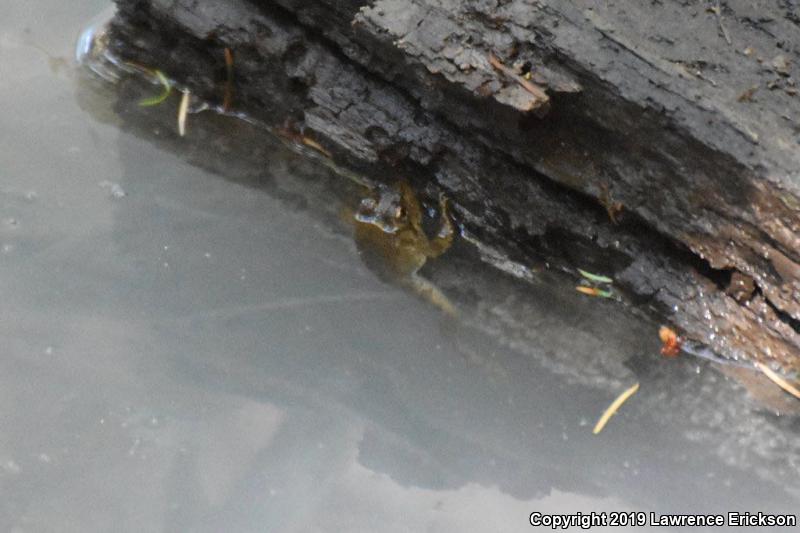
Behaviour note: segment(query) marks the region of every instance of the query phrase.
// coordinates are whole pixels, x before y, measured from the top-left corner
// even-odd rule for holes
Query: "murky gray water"
[[[462,316],[452,320],[419,298],[381,280],[361,262],[345,213],[362,189],[314,160],[304,159],[267,134],[231,118],[192,114],[186,139],[174,132],[176,97],[149,111],[135,105],[134,86],[109,87],[80,77],[70,60],[76,34],[107,3],[6,0],[0,29],[0,397],[0,530],[22,531],[527,531],[530,512],[651,511],[658,513],[752,511],[796,514],[800,500],[800,423],[794,402],[757,375],[689,359],[662,360],[655,328],[611,302],[575,294],[572,281],[544,271],[523,282],[481,262],[475,246],[463,241],[423,271],[451,298]],[[591,434],[593,423],[615,396],[638,380],[642,387],[598,437]]]

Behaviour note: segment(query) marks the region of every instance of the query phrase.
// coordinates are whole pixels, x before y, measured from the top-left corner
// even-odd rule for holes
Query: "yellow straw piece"
[[[639,389],[639,382],[626,390],[616,398],[608,408],[607,408],[598,421],[593,430],[593,434],[598,434],[605,426],[609,420],[617,411],[623,403]]]
[[[323,155],[330,159],[332,158],[332,154],[318,143],[314,140],[308,137],[304,136],[303,135],[302,140],[303,144],[312,148],[319,152]]]
[[[756,361],[755,365],[771,380],[779,386],[785,391],[797,398],[800,399],[800,391],[794,386],[768,367],[762,363]]]
[[[183,137],[185,134],[186,120],[188,109],[190,93],[188,89],[184,89],[182,92],[182,95],[178,111],[178,131],[180,136]]]

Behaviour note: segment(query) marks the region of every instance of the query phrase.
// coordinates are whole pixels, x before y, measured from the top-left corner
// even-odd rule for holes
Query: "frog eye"
[[[361,201],[359,210],[366,213],[374,212],[377,206],[375,200],[367,198]]]

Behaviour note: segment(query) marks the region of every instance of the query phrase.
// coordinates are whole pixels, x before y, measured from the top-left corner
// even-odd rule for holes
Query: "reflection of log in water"
[[[491,9],[453,0],[442,10],[423,0],[401,2],[386,0],[360,11],[355,2],[245,2],[230,0],[196,14],[192,3],[122,2],[112,30],[111,48],[126,58],[159,67],[203,97],[221,103],[226,93],[226,48],[234,51],[236,84],[233,107],[274,126],[289,121],[342,164],[393,180],[404,176],[433,197],[436,190],[445,190],[461,223],[480,238],[529,262],[543,257],[557,268],[581,267],[610,274],[633,302],[644,303],[689,336],[726,357],[765,361],[790,373],[800,368],[798,232],[800,200],[791,170],[798,167],[797,151],[789,148],[798,115],[790,81],[791,60],[773,70],[719,38],[717,20],[680,5],[627,5],[627,16],[613,7],[576,3],[523,8],[516,0]],[[726,17],[726,29],[734,43],[741,39],[756,50],[774,49],[775,41],[793,31],[781,13],[775,13],[775,38],[754,31],[735,17]],[[734,296],[723,291],[734,277],[753,279],[753,292]],[[754,83],[774,88],[754,93],[758,105],[735,97]],[[746,2],[728,2],[730,9],[747,11]],[[544,90],[548,99],[529,89],[528,84]]]

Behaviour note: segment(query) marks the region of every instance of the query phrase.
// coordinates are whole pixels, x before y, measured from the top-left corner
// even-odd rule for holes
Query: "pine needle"
[[[576,290],[581,293],[589,296],[607,298],[612,298],[613,294],[610,290],[605,290],[593,287],[581,286],[576,286]]]
[[[178,110],[178,132],[181,137],[185,136],[186,120],[187,115],[188,111],[188,107],[190,98],[190,93],[188,89],[182,90],[182,95],[180,103]]]
[[[546,93],[542,88],[525,78],[517,74],[513,70],[506,66],[493,54],[489,52],[488,56],[488,60],[492,67],[498,70],[518,83],[527,91],[536,98],[537,107],[549,101],[549,98]]]
[[[627,399],[637,392],[639,388],[639,384],[638,382],[618,396],[606,410],[599,419],[593,430],[593,434],[597,434],[600,433],[610,419]]]
[[[785,391],[797,398],[800,399],[800,391],[786,380],[764,364],[760,362],[756,362],[755,364],[757,368],[763,372],[768,378],[779,386]]]
[[[226,67],[226,77],[223,104],[223,110],[227,112],[231,109],[233,98],[233,77],[234,59],[232,50],[226,47],[224,50],[225,63]]]
[[[302,136],[301,140],[303,144],[317,151],[323,155],[330,159],[332,158],[332,154],[313,139],[306,136]]]

